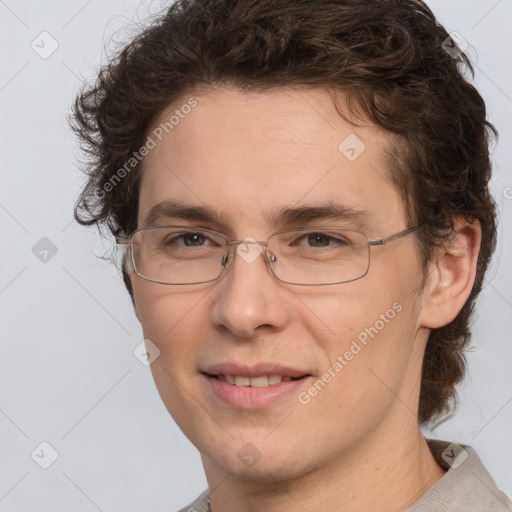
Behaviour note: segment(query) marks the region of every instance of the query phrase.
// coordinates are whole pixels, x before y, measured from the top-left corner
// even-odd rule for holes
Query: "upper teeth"
[[[267,386],[277,384],[283,381],[290,381],[292,377],[287,377],[279,375],[265,375],[252,377],[242,376],[222,375],[218,375],[219,380],[224,380],[230,384],[238,386],[264,387]]]

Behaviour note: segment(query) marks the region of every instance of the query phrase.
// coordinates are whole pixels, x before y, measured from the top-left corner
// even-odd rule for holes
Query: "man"
[[[123,275],[144,333],[153,376],[165,406],[184,433],[200,451],[209,487],[187,510],[222,512],[307,510],[340,511],[512,510],[471,447],[424,438],[419,427],[448,412],[465,369],[462,351],[469,341],[469,319],[495,244],[495,206],[488,189],[490,174],[488,139],[496,131],[486,120],[484,100],[460,73],[463,66],[472,67],[456,45],[423,2],[412,0],[233,0],[182,0],[170,7],[168,13],[139,36],[103,69],[96,84],[76,98],[73,124],[92,156],[89,181],[76,206],[76,217],[82,224],[104,223],[127,249],[123,263]]]

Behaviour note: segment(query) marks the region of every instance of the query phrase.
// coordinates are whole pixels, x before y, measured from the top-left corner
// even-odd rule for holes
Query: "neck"
[[[335,455],[330,463],[292,480],[280,481],[273,479],[263,482],[238,477],[221,469],[204,455],[203,461],[209,486],[212,512],[284,512],[301,510],[329,512],[359,512],[367,510],[372,512],[405,511],[434,485],[445,473],[432,456],[427,444],[417,425],[410,423],[399,429],[387,429],[385,425],[370,438],[366,438],[361,446],[353,447],[345,453]]]

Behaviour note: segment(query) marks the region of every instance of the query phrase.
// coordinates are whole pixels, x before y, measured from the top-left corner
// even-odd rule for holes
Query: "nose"
[[[266,257],[272,261],[273,255],[270,251],[267,256],[266,244],[250,238],[243,241],[230,242],[232,249],[222,262],[226,267],[216,289],[217,294],[212,305],[211,314],[212,322],[218,327],[222,326],[230,331],[237,337],[250,338],[258,328],[265,327],[269,329],[281,329],[285,326],[289,319],[282,286],[273,274]]]

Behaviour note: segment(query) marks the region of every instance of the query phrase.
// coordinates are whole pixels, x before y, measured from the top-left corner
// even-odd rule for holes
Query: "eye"
[[[200,231],[173,229],[160,233],[158,240],[155,241],[161,249],[168,251],[173,251],[195,249],[212,250],[221,248],[225,245],[224,241],[221,237],[217,236],[213,233],[208,233]]]
[[[173,235],[167,236],[164,242],[166,246],[172,244],[183,245],[176,242],[179,240],[184,242],[183,246],[190,247],[202,247],[201,243],[208,239],[204,234],[195,232],[189,232],[187,233],[183,233],[175,236]]]
[[[350,241],[346,239],[332,236],[326,233],[320,232],[314,232],[301,236],[297,241],[305,241],[309,244],[308,247],[316,248],[333,247],[333,246],[340,247],[350,245]]]

